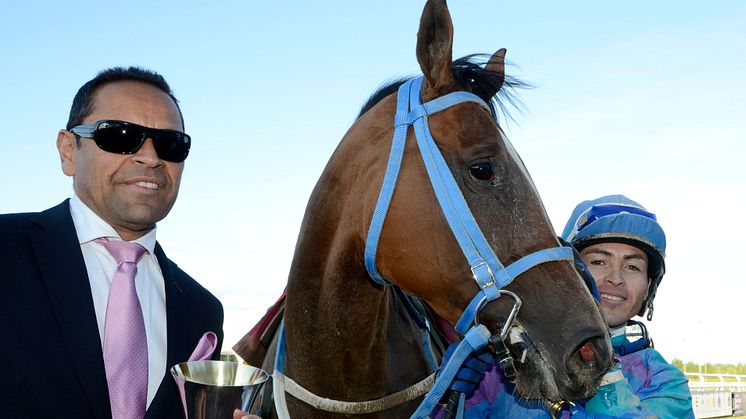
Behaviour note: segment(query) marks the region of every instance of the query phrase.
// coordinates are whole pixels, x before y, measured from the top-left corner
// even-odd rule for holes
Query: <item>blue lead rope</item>
[[[462,364],[471,353],[486,346],[491,335],[488,329],[483,325],[478,325],[470,329],[458,345],[446,366],[440,371],[432,388],[428,393],[423,401],[411,417],[414,418],[427,418],[441,399],[450,386],[452,381]]]

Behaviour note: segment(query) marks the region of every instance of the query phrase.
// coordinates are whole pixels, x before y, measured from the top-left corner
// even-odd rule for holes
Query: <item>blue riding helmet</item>
[[[638,315],[642,316],[648,309],[648,320],[652,320],[653,308],[653,301],[657,288],[660,283],[665,272],[665,256],[666,240],[664,232],[658,223],[655,215],[649,212],[640,204],[622,195],[611,195],[591,200],[585,201],[576,206],[562,233],[562,238],[569,242],[579,251],[593,244],[604,242],[617,242],[632,245],[646,252],[649,260],[648,267],[649,286],[647,296]]]

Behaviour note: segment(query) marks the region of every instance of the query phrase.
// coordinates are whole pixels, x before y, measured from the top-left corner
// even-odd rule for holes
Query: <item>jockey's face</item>
[[[645,252],[631,245],[610,242],[594,244],[583,249],[580,253],[582,258],[596,282],[601,298],[601,304],[607,323],[611,327],[621,325],[637,314],[640,310],[647,294],[649,280],[647,275],[648,269],[648,258]]]

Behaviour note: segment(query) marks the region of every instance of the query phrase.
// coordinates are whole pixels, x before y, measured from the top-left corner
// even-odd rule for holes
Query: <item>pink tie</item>
[[[142,419],[146,409],[148,374],[148,357],[146,336],[142,311],[135,288],[135,277],[137,270],[137,262],[146,251],[141,245],[124,241],[102,238],[95,241],[105,247],[118,263],[117,267],[113,275],[107,306],[104,331],[104,359],[113,419]]]

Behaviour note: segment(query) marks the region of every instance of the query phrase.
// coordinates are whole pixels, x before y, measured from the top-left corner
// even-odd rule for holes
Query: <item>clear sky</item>
[[[385,79],[419,72],[414,50],[422,1],[228,1],[204,2],[135,0],[126,2],[39,1],[2,3],[0,10],[0,124],[6,132],[0,153],[0,212],[39,211],[58,203],[72,194],[71,181],[62,174],[55,145],[57,131],[65,125],[72,98],[79,87],[106,66],[137,65],[158,71],[167,78],[179,99],[193,143],[175,208],[158,227],[158,238],[169,256],[218,296],[226,307],[226,347],[230,347],[252,326],[283,289],[307,199],[326,162],[369,94]],[[701,362],[746,362],[746,278],[742,264],[745,259],[746,157],[746,1],[513,2],[451,0],[450,7],[455,28],[454,57],[506,47],[513,66],[507,70],[536,86],[519,94],[526,108],[505,129],[532,175],[556,229],[560,230],[577,202],[611,193],[624,193],[656,213],[668,236],[668,271],[659,290],[654,321],[649,325],[657,346],[666,357]]]

